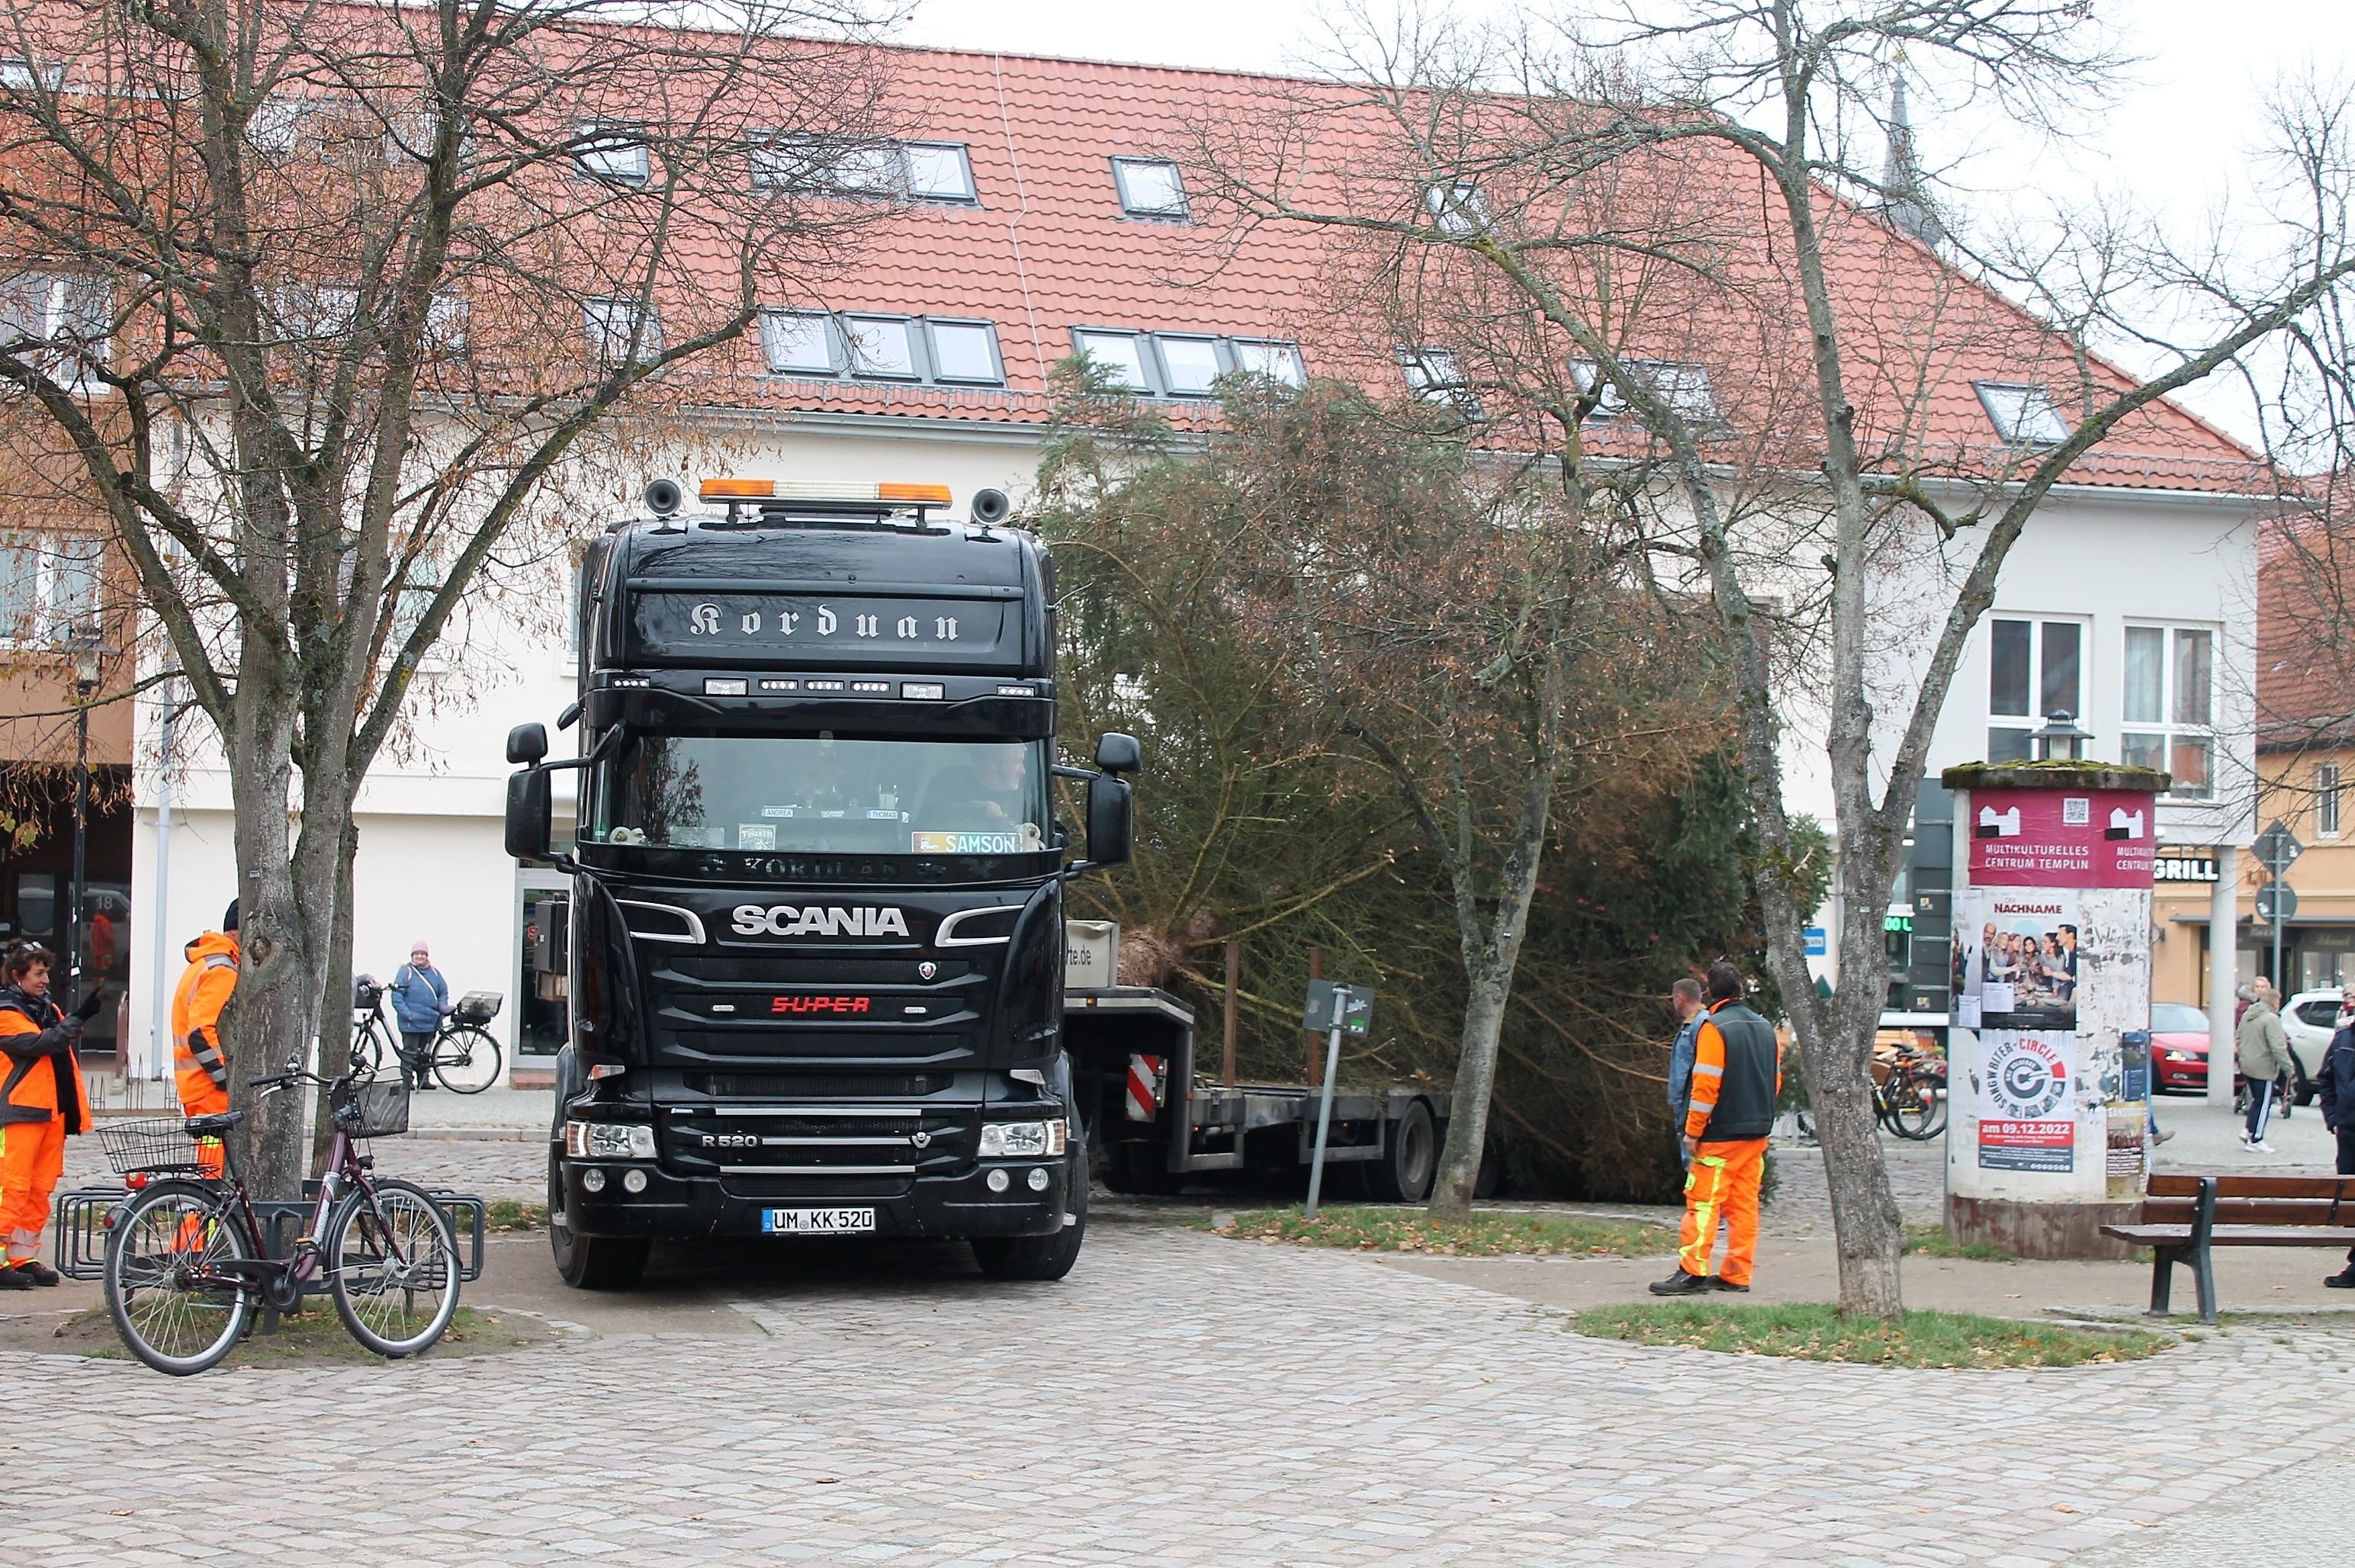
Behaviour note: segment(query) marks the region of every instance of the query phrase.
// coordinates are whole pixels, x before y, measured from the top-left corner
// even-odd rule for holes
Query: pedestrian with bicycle
[[[397,1021],[402,1038],[401,1070],[404,1085],[418,1090],[432,1088],[435,1038],[451,1008],[448,985],[432,963],[428,944],[421,940],[413,944],[409,961],[398,970],[389,986]]]
[[[39,1260],[41,1236],[48,1217],[51,1196],[64,1168],[64,1137],[86,1133],[91,1126],[76,1049],[84,1027],[99,1011],[101,997],[96,989],[69,1015],[48,995],[56,955],[37,944],[15,945],[0,962],[0,1057],[5,1057],[6,1074],[0,1082],[0,1289],[18,1290],[59,1285],[62,1276]]]

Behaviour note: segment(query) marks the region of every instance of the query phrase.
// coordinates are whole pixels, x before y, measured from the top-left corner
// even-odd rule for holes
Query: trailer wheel
[[[1391,1125],[1382,1158],[1361,1167],[1369,1196],[1379,1202],[1421,1203],[1428,1200],[1435,1173],[1438,1151],[1434,1120],[1427,1103],[1416,1099]]]
[[[636,1285],[651,1253],[651,1241],[642,1238],[579,1236],[564,1222],[564,1200],[559,1157],[552,1151],[549,1157],[549,1224],[553,1259],[560,1277],[570,1287],[590,1290],[623,1290]]]
[[[1125,1195],[1173,1196],[1182,1189],[1184,1176],[1167,1170],[1166,1151],[1158,1141],[1115,1143],[1107,1149],[1106,1186],[1113,1191]]]
[[[1084,1151],[1075,1149],[1067,1169],[1068,1209],[1065,1224],[1055,1233],[1040,1236],[973,1238],[970,1244],[982,1272],[991,1279],[1005,1281],[1056,1281],[1065,1276],[1074,1264],[1083,1243],[1087,1212],[1087,1163]]]

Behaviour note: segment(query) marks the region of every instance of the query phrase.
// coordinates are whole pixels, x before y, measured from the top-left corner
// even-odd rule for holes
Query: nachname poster
[[[1958,891],[1954,899],[1953,1020],[1959,1027],[1976,1029],[2074,1030],[2077,1026],[2081,939],[2083,928],[2077,891],[2063,889],[1971,888]]]

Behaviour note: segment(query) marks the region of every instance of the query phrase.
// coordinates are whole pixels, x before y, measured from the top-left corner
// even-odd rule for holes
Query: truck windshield
[[[589,839],[602,844],[768,853],[809,852],[978,856],[1035,853],[1049,848],[1049,759],[1044,741],[944,741],[649,734],[632,739],[601,774]]]

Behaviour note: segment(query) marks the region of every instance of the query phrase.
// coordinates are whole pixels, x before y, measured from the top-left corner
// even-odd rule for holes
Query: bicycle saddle
[[[200,1137],[216,1136],[225,1132],[242,1122],[248,1115],[240,1110],[190,1117],[185,1121],[185,1131],[191,1136]]]

